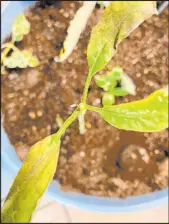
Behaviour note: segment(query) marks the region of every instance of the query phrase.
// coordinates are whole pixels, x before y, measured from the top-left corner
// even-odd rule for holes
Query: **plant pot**
[[[165,189],[144,195],[138,196],[131,196],[125,199],[115,198],[102,197],[90,196],[80,193],[63,192],[60,188],[58,181],[53,180],[49,186],[45,194],[53,200],[66,204],[91,211],[110,212],[127,212],[154,207],[168,202],[168,189]],[[4,176],[7,180],[11,177],[12,180],[17,173],[21,165],[21,163],[17,156],[13,147],[10,143],[8,138],[4,131],[3,127],[1,132],[2,146],[2,154],[1,158],[2,166],[2,172],[4,172]],[[34,1],[24,1],[18,2],[20,1],[10,2],[10,0],[3,9],[2,16],[2,32],[1,36],[2,40],[10,33],[13,22],[16,15],[22,12],[30,5],[34,3]]]

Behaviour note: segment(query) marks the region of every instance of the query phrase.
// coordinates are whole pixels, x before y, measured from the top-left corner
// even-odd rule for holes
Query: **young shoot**
[[[135,86],[132,80],[128,75],[124,73],[123,69],[121,67],[117,66],[112,69],[113,70],[109,72],[105,75],[100,75],[96,76],[95,80],[96,84],[106,92],[103,96],[102,99],[102,103],[104,106],[108,106],[114,104],[115,102],[115,97],[118,96],[125,96],[129,94],[135,95]]]
[[[56,118],[56,122],[59,128],[63,125],[64,121],[63,123],[63,120],[59,114],[57,114]]]
[[[168,127],[168,89],[164,88],[157,90],[144,99],[133,102],[125,103],[118,105],[107,105],[101,108],[92,106],[87,104],[88,90],[93,76],[106,66],[106,65],[115,54],[119,43],[125,38],[129,36],[132,31],[141,24],[144,20],[157,13],[155,1],[112,1],[106,8],[100,22],[93,28],[87,50],[87,57],[89,68],[89,72],[86,81],[81,101],[71,115],[66,119],[57,132],[43,139],[32,146],[17,175],[7,196],[2,209],[1,220],[2,223],[27,223],[31,221],[31,217],[39,199],[43,194],[52,180],[55,173],[58,160],[61,139],[68,127],[78,118],[81,113],[84,115],[87,110],[90,110],[97,113],[107,122],[111,125],[124,130],[128,130],[144,132],[150,132],[162,130]],[[110,75],[111,82],[107,82],[107,75],[106,78],[106,83],[109,83],[105,87],[107,92],[112,85],[114,90],[113,94],[116,95],[128,94],[129,91],[125,88],[121,78],[121,90],[117,89],[116,82],[120,77],[121,72],[113,71],[118,75]]]
[[[33,56],[32,51],[30,50],[24,50],[22,51],[20,50],[15,46],[15,42],[18,42],[22,40],[24,35],[28,34],[30,31],[30,23],[28,22],[26,18],[23,14],[19,14],[15,19],[15,20],[12,27],[12,41],[4,44],[1,47],[2,52],[1,55],[1,74],[3,75],[7,74],[7,70],[6,72],[5,67],[8,68],[25,68],[29,66],[31,67],[35,67],[39,65],[39,62],[36,56]],[[11,50],[12,50],[12,52],[9,57],[8,55]]]

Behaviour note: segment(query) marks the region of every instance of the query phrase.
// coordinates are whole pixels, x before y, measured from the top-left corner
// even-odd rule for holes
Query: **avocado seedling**
[[[81,114],[85,115],[88,110],[98,113],[103,119],[111,125],[119,129],[136,131],[141,132],[152,132],[161,130],[168,127],[168,88],[164,88],[157,90],[144,99],[133,102],[125,103],[117,105],[112,105],[115,101],[114,96],[129,94],[129,89],[122,83],[124,74],[121,76],[120,68],[115,68],[97,83],[107,92],[112,94],[110,100],[103,100],[103,107],[95,107],[87,103],[88,90],[93,76],[105,67],[110,60],[115,54],[119,43],[125,38],[129,36],[132,31],[141,24],[144,20],[157,13],[156,6],[156,2],[152,1],[112,1],[106,8],[100,22],[93,28],[87,50],[87,58],[89,70],[86,80],[83,93],[81,100],[73,112],[60,126],[59,130],[55,133],[43,139],[32,146],[15,179],[4,203],[2,210],[1,223],[26,223],[30,222],[32,214],[36,206],[39,199],[43,194],[52,180],[57,166],[58,159],[61,140],[67,129]],[[121,81],[120,89],[116,86],[117,81]],[[101,81],[105,82],[105,86],[101,84]],[[19,39],[21,38],[19,34]]]

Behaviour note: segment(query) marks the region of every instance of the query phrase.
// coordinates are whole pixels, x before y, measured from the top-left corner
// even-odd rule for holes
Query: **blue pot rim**
[[[52,199],[64,204],[91,211],[108,212],[131,212],[142,209],[152,208],[164,204],[168,203],[168,188],[158,191],[138,196],[131,196],[125,199],[106,197],[99,197],[88,195],[81,193],[63,192],[60,188],[59,183],[54,179],[50,184],[45,194]],[[19,160],[13,147],[10,143],[8,138],[4,130],[1,126],[1,163],[2,167],[8,167],[8,172],[12,173],[14,178],[22,164]],[[9,1],[5,6],[2,11],[2,21],[6,13],[9,14],[10,10],[15,7],[10,8],[11,4],[18,4],[22,6],[23,10],[28,6],[36,1],[24,1],[18,2],[20,1],[14,2]],[[12,154],[12,159],[10,158]],[[17,10],[17,7],[14,9]],[[10,14],[9,17],[10,19]]]

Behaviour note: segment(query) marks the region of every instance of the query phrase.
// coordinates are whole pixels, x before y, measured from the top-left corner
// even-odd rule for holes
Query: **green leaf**
[[[108,91],[111,91],[113,89],[115,89],[113,88],[117,85],[117,81],[116,78],[112,72],[109,72],[107,75],[107,82],[111,83],[109,84],[109,88]]]
[[[95,77],[95,81],[97,85],[101,88],[106,89],[104,90],[108,90],[108,88],[110,84],[111,83],[107,82],[107,78],[106,75],[99,75]]]
[[[115,98],[113,94],[108,92],[109,93],[105,93],[102,99],[102,104],[105,106],[111,105],[115,103]]]
[[[120,81],[122,77],[123,73],[123,69],[121,67],[117,66],[113,68],[112,71],[113,75],[117,81]]]
[[[83,6],[77,10],[77,11],[73,19],[70,23],[70,25],[67,31],[67,36],[64,42],[64,46],[63,49],[61,49],[59,57],[55,57],[55,61],[57,62],[61,62],[65,60],[71,53],[76,45],[79,39],[81,34],[84,29],[89,18],[96,4],[96,1],[89,2],[85,1],[84,0]]]
[[[117,45],[125,38],[137,27],[146,19],[150,17],[153,14],[157,13],[156,6],[156,1],[114,1],[109,4],[105,11],[100,22],[96,25],[92,31],[90,40],[87,51],[87,55],[89,67],[89,75],[92,76],[104,67],[115,54],[116,52]]]
[[[149,132],[158,131],[164,129],[168,127],[168,88],[164,88],[156,91],[146,98],[142,100],[137,101],[113,106],[106,106],[100,109],[99,108],[99,112],[105,120],[113,126],[114,126],[120,129],[137,131],[144,132]]]
[[[126,90],[120,87],[118,87],[114,89],[113,92],[115,96],[125,96],[129,94]]]
[[[113,74],[112,72],[109,72],[105,75],[100,75],[96,76],[95,81],[96,83],[99,87],[104,89],[104,91],[111,91],[117,84],[116,78]]]
[[[58,139],[57,134],[49,136],[32,146],[19,172],[16,177],[5,202],[2,209],[1,220],[2,223],[27,223],[30,221],[32,213],[35,208],[39,198],[40,198],[53,178],[55,172],[58,159],[59,151],[60,140]]]
[[[13,41],[21,41],[23,39],[23,35],[25,35],[29,33],[30,31],[30,24],[24,15],[25,14],[20,14],[15,18],[12,28],[12,37]]]

